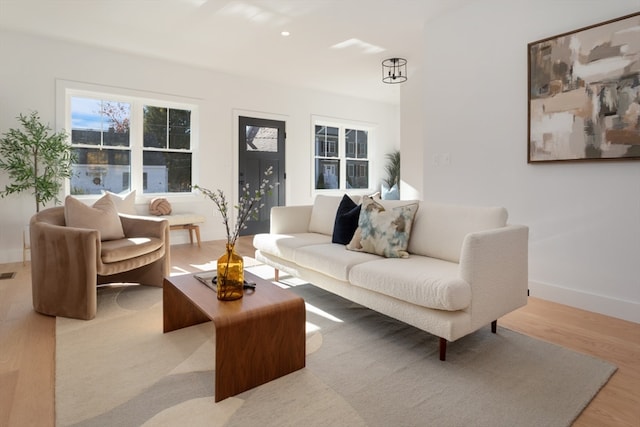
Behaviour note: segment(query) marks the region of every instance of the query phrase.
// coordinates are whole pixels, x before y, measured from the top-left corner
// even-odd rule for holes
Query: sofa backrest
[[[409,253],[431,257],[454,262],[459,262],[462,245],[466,235],[473,232],[506,226],[508,214],[506,208],[498,207],[466,206],[443,204],[421,201],[412,226],[408,249]]]
[[[458,263],[460,259],[462,245],[466,235],[473,232],[502,227],[506,225],[508,215],[506,209],[501,207],[468,206],[420,201],[418,209],[412,225],[408,248],[408,253],[431,257]],[[317,195],[314,201],[310,218],[308,231],[332,236],[335,218],[342,196]],[[388,209],[417,202],[415,200],[376,200]],[[356,203],[360,203],[361,197],[349,195]]]
[[[343,196],[332,196],[319,194],[315,198],[311,214],[308,231],[311,232],[332,236],[337,211]],[[351,199],[358,204],[361,197],[350,195]]]

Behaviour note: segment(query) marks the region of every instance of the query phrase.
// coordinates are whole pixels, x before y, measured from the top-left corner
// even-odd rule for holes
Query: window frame
[[[342,194],[347,191],[354,193],[360,193],[364,194],[374,192],[374,187],[372,183],[373,173],[372,173],[375,163],[374,159],[375,133],[376,125],[364,122],[313,115],[311,122],[311,155],[310,168],[311,172],[310,185],[312,195],[321,194]],[[338,161],[338,166],[340,170],[339,181],[339,188],[333,189],[316,189],[316,160],[319,158],[334,159]],[[338,157],[316,156],[316,126],[321,126],[338,128]],[[367,188],[347,188],[347,178],[348,172],[347,161],[366,161],[368,164]],[[365,158],[357,157],[358,147],[353,147],[356,151],[351,158],[347,152],[346,129],[367,132],[367,154]],[[357,141],[354,145],[358,145]]]
[[[71,135],[71,97],[81,97],[118,102],[126,102],[131,104],[130,129],[130,146],[125,148],[130,150],[131,158],[130,191],[136,191],[136,200],[149,200],[155,197],[164,197],[170,200],[179,200],[186,197],[194,198],[196,194],[193,190],[186,192],[170,192],[144,193],[143,153],[150,148],[144,146],[143,140],[144,124],[144,106],[160,106],[165,108],[187,110],[191,111],[190,130],[190,148],[181,150],[167,149],[161,151],[172,152],[190,153],[192,158],[191,171],[191,181],[192,187],[196,184],[199,173],[199,162],[197,154],[199,146],[199,131],[200,125],[199,114],[200,106],[198,100],[185,97],[178,97],[169,95],[82,83],[63,80],[56,80],[56,121],[58,129],[64,129]],[[90,200],[98,198],[102,195],[90,194],[92,195],[73,195],[78,198]],[[66,179],[64,187],[65,196],[71,194],[70,179]],[[91,147],[72,145],[76,147],[87,148]]]

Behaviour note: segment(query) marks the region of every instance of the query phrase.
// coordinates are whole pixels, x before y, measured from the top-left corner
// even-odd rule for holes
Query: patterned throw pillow
[[[407,251],[412,223],[418,208],[418,203],[412,203],[387,210],[379,203],[369,197],[364,197],[359,219],[358,228],[351,242],[347,245],[347,249],[371,253],[390,258],[407,258],[409,255]]]

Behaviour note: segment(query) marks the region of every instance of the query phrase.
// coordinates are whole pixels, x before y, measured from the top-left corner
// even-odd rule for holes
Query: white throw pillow
[[[125,237],[121,222],[115,205],[109,196],[105,195],[96,201],[93,206],[88,206],[72,196],[67,196],[65,200],[64,213],[66,226],[71,227],[99,230],[101,241],[121,239]]]
[[[114,203],[118,213],[133,215],[137,215],[137,212],[135,208],[135,204],[136,190],[132,190],[126,194],[118,194],[108,191],[103,191],[103,194],[106,194]]]

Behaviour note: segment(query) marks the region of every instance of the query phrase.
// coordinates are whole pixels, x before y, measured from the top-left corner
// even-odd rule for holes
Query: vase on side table
[[[244,276],[243,262],[243,258],[235,252],[235,245],[227,244],[225,253],[217,260],[217,298],[220,300],[229,301],[239,299],[243,297]]]

